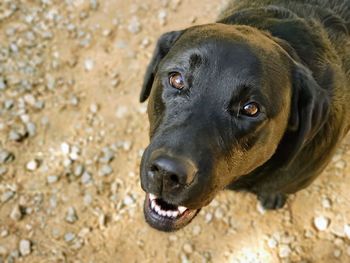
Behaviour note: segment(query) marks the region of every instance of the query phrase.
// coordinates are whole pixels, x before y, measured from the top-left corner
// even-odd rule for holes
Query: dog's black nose
[[[179,159],[165,156],[157,158],[153,161],[149,172],[148,173],[149,180],[152,181],[153,186],[158,186],[158,191],[168,191],[173,189],[177,187],[191,184],[197,172],[196,166],[190,161],[183,159]]]

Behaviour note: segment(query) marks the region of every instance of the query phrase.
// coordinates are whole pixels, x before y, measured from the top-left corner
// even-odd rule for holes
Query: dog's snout
[[[197,169],[195,165],[191,161],[184,159],[180,159],[174,158],[167,156],[159,157],[152,161],[152,164],[148,173],[149,180],[156,181],[157,185],[162,184],[162,191],[168,191],[174,189],[174,188],[191,184],[194,179],[196,172],[197,174]]]

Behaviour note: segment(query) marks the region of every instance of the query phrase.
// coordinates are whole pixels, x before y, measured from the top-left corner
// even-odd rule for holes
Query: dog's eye
[[[245,104],[241,110],[241,114],[251,117],[255,117],[256,116],[260,113],[260,109],[258,104],[254,102],[250,102],[250,103]]]
[[[174,72],[169,75],[169,82],[171,86],[175,88],[180,90],[184,88],[184,80],[182,76],[179,72]]]

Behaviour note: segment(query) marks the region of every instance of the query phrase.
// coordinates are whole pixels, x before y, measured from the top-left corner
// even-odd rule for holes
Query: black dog
[[[219,191],[225,188],[255,193],[265,209],[282,208],[288,195],[308,186],[326,166],[335,150],[350,128],[350,89],[349,85],[350,65],[350,0],[316,1],[242,0],[232,4],[216,23],[192,27],[181,31],[166,33],[160,37],[146,73],[140,99],[141,103],[149,97],[148,110],[151,142],[144,153],[141,166],[141,184],[146,194],[144,210],[146,220],[152,227],[164,231],[176,230],[188,224],[201,208],[209,203]]]

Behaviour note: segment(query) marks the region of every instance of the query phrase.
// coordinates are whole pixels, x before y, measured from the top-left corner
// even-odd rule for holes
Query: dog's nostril
[[[149,172],[154,175],[148,178],[150,179],[154,178],[155,182],[163,185],[164,188],[169,187],[169,189],[173,187],[177,187],[181,185],[188,185],[192,182],[197,169],[191,162],[185,159],[176,158],[167,156],[161,156],[154,160],[149,167]]]
[[[159,172],[159,167],[156,165],[152,165],[150,169],[152,172]]]
[[[171,174],[170,176],[170,180],[175,184],[179,184],[180,183],[179,180],[178,176],[175,174]]]

